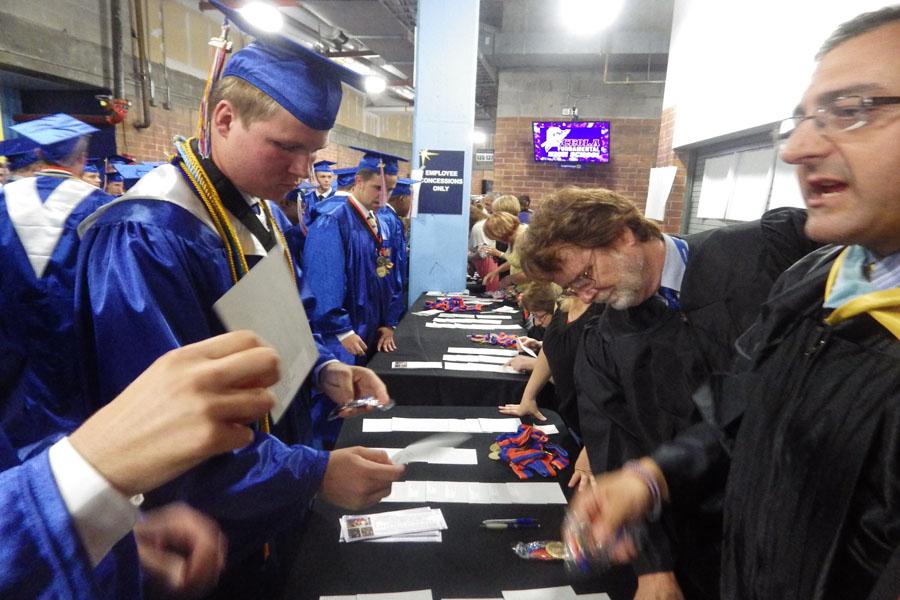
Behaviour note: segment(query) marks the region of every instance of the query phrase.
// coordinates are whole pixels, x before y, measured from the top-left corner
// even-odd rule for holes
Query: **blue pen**
[[[538,520],[534,518],[527,518],[501,519],[489,519],[482,521],[481,528],[494,529],[498,530],[503,529],[514,529],[535,528],[539,528],[540,524]]]

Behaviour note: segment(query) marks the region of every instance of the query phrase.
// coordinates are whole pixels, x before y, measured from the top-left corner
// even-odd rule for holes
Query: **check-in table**
[[[465,371],[457,371],[442,369],[394,369],[391,364],[395,361],[417,361],[440,362],[449,347],[483,348],[496,349],[500,346],[484,345],[471,342],[465,337],[470,333],[491,333],[491,331],[459,329],[430,328],[425,325],[433,318],[420,316],[411,313],[424,310],[426,301],[436,299],[421,295],[395,330],[395,338],[398,349],[394,352],[376,354],[368,364],[385,382],[392,398],[402,405],[433,405],[456,406],[460,405],[491,406],[518,402],[528,378],[526,374]],[[493,330],[524,336],[526,330],[519,328]],[[521,325],[521,313],[515,313],[512,318],[503,320],[516,325]],[[498,303],[484,310],[502,305]]]
[[[303,529],[297,532],[284,599],[317,599],[323,595],[398,592],[430,588],[435,598],[500,598],[502,590],[509,590],[572,585],[578,593],[605,591],[615,600],[633,597],[634,583],[630,569],[615,570],[599,578],[574,580],[567,574],[562,561],[531,561],[520,558],[510,549],[517,541],[558,540],[566,505],[550,504],[383,503],[354,514],[367,514],[425,506],[441,509],[448,527],[440,543],[416,542],[385,543],[371,542],[339,543],[339,516],[352,513],[317,500]],[[496,409],[488,407],[397,406],[392,411],[346,420],[337,444],[338,448],[359,445],[372,447],[401,448],[428,435],[420,432],[362,433],[363,418],[497,418]],[[489,447],[497,434],[478,433],[458,447],[477,449],[478,465],[453,465],[414,463],[407,466],[406,480],[502,482],[520,481],[508,466],[488,458]],[[480,525],[483,519],[534,517],[540,520],[541,529],[484,530]],[[545,410],[550,422],[562,433],[551,436],[551,440],[566,447],[574,463],[572,442],[559,415]],[[564,487],[572,472],[572,464],[555,479],[536,478],[532,481],[557,481]]]

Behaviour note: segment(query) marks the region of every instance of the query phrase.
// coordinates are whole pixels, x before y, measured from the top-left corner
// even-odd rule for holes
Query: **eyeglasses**
[[[588,287],[597,284],[593,278],[594,252],[592,251],[587,265],[580,275],[563,288],[562,295],[566,297],[576,296],[579,292]]]
[[[900,96],[868,97],[853,95],[838,97],[816,108],[812,115],[796,115],[779,122],[774,132],[775,141],[786,141],[804,121],[812,119],[819,133],[826,135],[855,130],[864,127],[871,120],[871,111],[880,106],[900,104]]]

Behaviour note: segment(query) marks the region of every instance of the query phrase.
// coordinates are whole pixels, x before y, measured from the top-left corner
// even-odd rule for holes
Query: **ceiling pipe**
[[[136,35],[138,46],[138,75],[141,93],[142,116],[143,120],[134,124],[136,129],[144,129],[149,128],[151,124],[150,101],[149,85],[147,71],[147,62],[146,41],[142,3],[142,0],[136,0],[133,4],[133,8],[135,16],[135,23]]]
[[[114,98],[124,98],[125,81],[124,76],[123,30],[122,25],[121,4],[121,0],[111,0],[110,11],[112,44],[113,94]]]

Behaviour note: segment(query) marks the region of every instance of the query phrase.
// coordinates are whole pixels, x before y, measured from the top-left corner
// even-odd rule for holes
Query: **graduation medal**
[[[359,216],[368,229],[374,240],[376,245],[376,274],[379,278],[383,278],[387,276],[390,270],[394,267],[394,263],[390,259],[390,248],[383,247],[383,237],[369,222],[366,216],[354,202],[348,198],[348,202]]]

